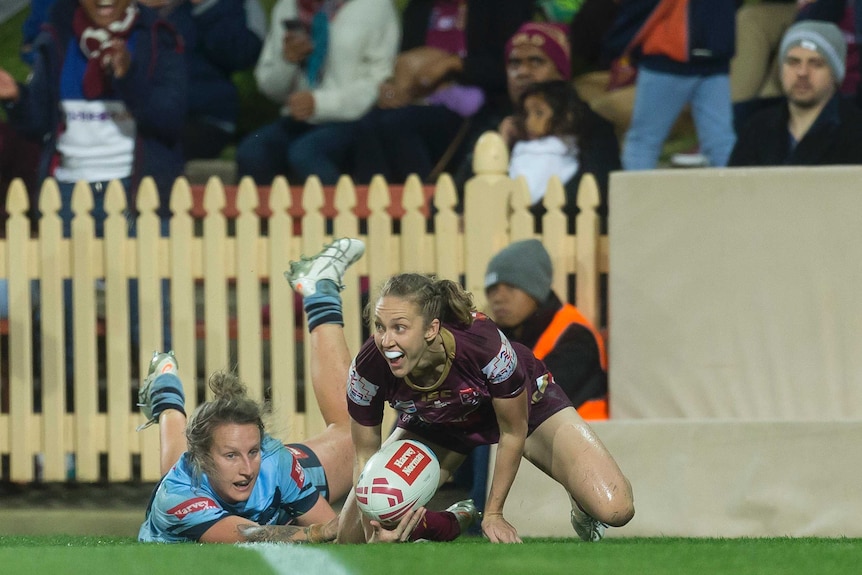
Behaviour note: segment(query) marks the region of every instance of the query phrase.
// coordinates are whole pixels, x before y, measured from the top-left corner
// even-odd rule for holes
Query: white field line
[[[253,544],[243,544],[239,546],[258,552],[270,566],[276,575],[295,575],[299,573],[306,575],[350,575],[352,573],[322,549],[295,544],[255,543]]]

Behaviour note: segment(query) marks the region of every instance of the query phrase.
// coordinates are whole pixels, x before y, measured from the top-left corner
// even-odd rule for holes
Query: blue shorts
[[[293,443],[284,445],[295,457],[302,467],[307,477],[316,487],[322,496],[328,501],[330,496],[325,470],[316,454],[304,444]]]

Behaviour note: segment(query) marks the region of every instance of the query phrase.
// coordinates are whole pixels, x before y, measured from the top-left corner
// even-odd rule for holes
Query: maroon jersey
[[[515,397],[526,389],[531,394],[529,432],[554,413],[570,404],[562,391],[555,393],[551,388],[559,389],[543,363],[535,358],[530,349],[508,340],[491,320],[480,314],[469,328],[443,325],[455,338],[455,354],[449,373],[439,387],[425,392],[414,390],[403,379],[393,375],[385,359],[376,346],[372,336],[362,347],[351,365],[348,384],[348,409],[352,418],[361,425],[374,426],[382,423],[385,401],[399,413],[398,425],[445,447],[460,452],[467,452],[476,445],[494,443],[499,440],[499,430],[492,403],[493,398]]]

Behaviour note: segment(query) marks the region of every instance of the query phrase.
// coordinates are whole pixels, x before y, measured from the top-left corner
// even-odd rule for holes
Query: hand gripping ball
[[[403,516],[411,510],[425,505],[432,497],[437,490],[440,474],[439,462],[433,451],[422,443],[414,440],[399,440],[387,444],[368,460],[359,477],[355,490],[358,506],[367,517],[378,521],[385,526],[390,527],[397,524]]]

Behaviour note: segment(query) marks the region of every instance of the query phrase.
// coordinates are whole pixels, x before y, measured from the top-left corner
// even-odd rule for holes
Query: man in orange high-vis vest
[[[539,240],[531,239],[512,243],[491,259],[486,270],[485,287],[488,303],[488,313],[508,338],[532,348],[536,357],[542,360],[582,416],[587,420],[607,419],[607,357],[603,339],[593,325],[572,305],[561,301],[551,288],[553,270],[549,254]]]

